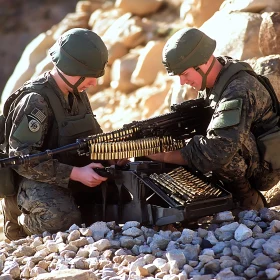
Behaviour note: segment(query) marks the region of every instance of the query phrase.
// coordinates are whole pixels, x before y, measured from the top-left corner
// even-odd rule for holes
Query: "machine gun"
[[[0,160],[0,168],[31,163],[34,161],[42,161],[47,160],[60,153],[76,150],[79,155],[86,155],[90,156],[92,160],[105,160],[126,158],[139,157],[154,153],[170,151],[182,148],[185,144],[185,140],[190,138],[196,134],[200,134],[204,135],[207,127],[211,119],[212,113],[212,109],[205,100],[201,99],[190,100],[171,106],[171,112],[155,117],[139,121],[134,121],[125,125],[120,129],[109,132],[94,135],[81,139],[77,139],[75,143],[39,153],[30,155],[24,155],[7,158]]]

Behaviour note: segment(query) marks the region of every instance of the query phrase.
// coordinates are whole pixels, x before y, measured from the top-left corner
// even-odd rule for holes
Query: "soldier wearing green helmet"
[[[279,131],[278,125],[279,119],[279,103],[275,93],[268,79],[258,77],[249,64],[226,56],[215,57],[213,54],[217,43],[200,30],[195,28],[185,28],[176,32],[165,44],[162,55],[164,65],[169,75],[179,75],[181,85],[187,84],[196,89],[199,93],[198,97],[202,97],[208,101],[213,110],[213,115],[205,135],[196,135],[188,141],[185,147],[177,151],[156,154],[148,156],[154,160],[184,165],[204,173],[212,172],[213,176],[222,181],[224,185],[233,195],[234,199],[238,202],[241,209],[252,209],[259,210],[267,204],[260,191],[267,190],[276,185],[280,179],[279,172],[280,164],[279,159],[272,154],[263,153],[260,149],[259,139],[270,131]]]
[[[57,41],[49,51],[54,67],[35,79],[28,81],[7,100],[3,108],[7,115],[6,122],[6,150],[10,156],[32,154],[73,143],[79,138],[103,132],[102,131],[92,112],[88,97],[85,91],[89,86],[96,86],[98,78],[104,75],[105,67],[108,60],[108,51],[102,39],[90,29],[75,28],[63,33]],[[6,197],[2,200],[2,207],[4,215],[4,234],[11,240],[18,239],[29,234],[38,234],[47,231],[51,233],[67,230],[71,225],[84,223],[82,199],[101,198],[99,188],[93,188],[105,182],[108,179],[98,175],[92,168],[98,167],[102,168],[106,162],[100,163],[91,162],[88,156],[79,156],[75,153],[67,152],[43,162],[39,162],[21,166],[16,169],[18,183],[14,191],[14,195]]]

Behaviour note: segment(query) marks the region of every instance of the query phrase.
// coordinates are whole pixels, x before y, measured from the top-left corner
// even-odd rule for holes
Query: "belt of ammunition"
[[[150,175],[150,177],[153,181],[157,182],[161,189],[166,192],[169,196],[182,205],[196,201],[205,199],[210,198],[216,198],[222,195],[222,190],[201,179],[195,175],[181,167],[179,167],[168,173],[157,174],[155,173]]]
[[[114,137],[113,135],[106,134],[106,135],[100,135],[100,138],[96,139],[90,143],[91,157],[92,160],[102,160],[119,159],[126,158],[139,157],[157,153],[176,150],[184,146],[184,142],[181,140],[178,141],[166,136],[162,137],[152,137],[133,140],[119,141],[114,141]],[[115,138],[116,139],[120,139],[120,131]],[[122,138],[124,133],[123,131],[121,136]],[[105,136],[106,136],[106,141],[100,141],[105,140]],[[112,141],[108,141],[110,138]],[[125,134],[128,135],[128,132]]]

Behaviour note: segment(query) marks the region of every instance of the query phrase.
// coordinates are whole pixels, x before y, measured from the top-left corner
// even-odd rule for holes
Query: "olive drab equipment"
[[[276,94],[268,78],[262,75],[257,74],[252,68],[249,64],[236,60],[234,60],[229,57],[225,57],[226,64],[223,69],[228,71],[223,71],[218,81],[211,90],[211,93],[209,97],[210,105],[213,109],[216,108],[218,101],[219,101],[224,90],[231,81],[236,77],[235,75],[241,71],[245,71],[256,78],[266,89],[269,93],[272,99],[273,109],[275,116],[269,123],[261,122],[254,124],[253,123],[252,132],[257,139],[257,143],[261,158],[265,162],[269,164],[271,170],[275,170],[280,169],[280,131],[279,124],[280,108],[278,99]],[[234,100],[236,104],[235,105],[235,110],[239,105],[237,104],[239,100]]]
[[[179,75],[189,68],[194,67],[194,68],[203,64],[205,64],[213,53],[216,47],[216,41],[212,39],[205,34],[201,31],[195,28],[183,28],[175,33],[166,43],[163,50],[162,55],[163,63],[169,75]]]
[[[102,40],[97,34],[90,30],[81,28],[73,28],[62,34],[53,46],[50,48],[49,53],[53,63],[57,70],[57,72],[60,77],[73,91],[73,93],[78,94],[78,86],[82,84],[86,77],[98,78],[104,75],[105,71],[105,67],[108,61],[108,51],[106,46]],[[64,74],[71,76],[78,76],[80,77],[74,84],[70,83]]]
[[[83,137],[102,132],[102,131],[90,108],[90,104],[84,104],[82,98],[78,98],[79,114],[75,116],[66,116],[59,98],[54,91],[44,74],[35,81],[30,83],[28,82],[10,96],[5,103],[4,106],[3,114],[0,118],[1,130],[0,139],[2,139],[3,153],[1,154],[1,158],[8,158],[8,140],[12,125],[12,121],[10,112],[14,109],[23,96],[32,92],[36,92],[44,98],[53,112],[54,118],[51,122],[52,123],[50,128],[52,132],[50,136],[45,139],[42,149],[52,149],[73,143],[78,138]],[[15,179],[16,172],[10,167],[0,168],[0,174],[1,178],[0,187],[0,197],[4,197],[14,195],[17,190]],[[77,156],[73,153],[68,152],[58,156],[60,162],[67,164],[78,166],[82,166],[90,163],[90,158],[86,156]],[[82,95],[87,93],[84,92],[79,94]],[[84,100],[88,100],[86,97]]]
[[[200,90],[204,90],[206,88],[206,84],[207,78],[209,74],[215,63],[215,59],[212,59],[211,63],[208,69],[205,73],[198,67],[208,62],[216,47],[216,41],[209,37],[204,33],[198,29],[194,28],[183,28],[175,33],[167,42],[164,47],[162,54],[163,61],[162,61],[167,71],[170,76],[177,75],[181,75],[186,69],[190,68],[194,68],[202,77],[201,88]]]
[[[71,76],[92,77],[98,78],[104,75],[104,69],[108,61],[108,52],[107,48],[101,38],[97,34],[90,30],[81,28],[73,28],[62,34],[55,44],[50,48],[49,53],[53,62],[57,68],[67,75]]]

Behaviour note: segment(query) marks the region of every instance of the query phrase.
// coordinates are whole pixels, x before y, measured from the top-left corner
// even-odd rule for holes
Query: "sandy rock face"
[[[223,2],[225,0],[217,0],[213,1],[203,0],[184,0],[180,8],[180,17],[186,25],[191,26],[199,27],[206,21],[212,17],[215,12],[219,10],[220,6]]]
[[[141,50],[135,69],[132,74],[132,82],[140,86],[151,85],[155,80],[158,72],[165,72],[165,69],[162,63],[162,57],[161,53],[165,43],[165,40],[160,41],[152,41],[148,42],[146,46]]]
[[[256,73],[266,76],[270,81],[278,97],[279,100],[280,96],[280,88],[279,84],[280,70],[280,55],[268,55],[270,56],[261,57],[257,59],[250,59],[246,61],[252,66],[252,67]]]
[[[1,97],[2,100],[6,100],[11,93],[18,88],[33,75],[38,62],[42,60],[46,57],[46,49],[50,48],[54,44],[55,40],[54,40],[52,31],[51,32],[43,33],[38,36],[26,47],[18,64],[17,65],[11,78],[6,85]]]
[[[140,45],[146,41],[145,33],[143,29],[143,25],[141,19],[137,17],[132,17],[132,13],[125,13],[125,14],[116,20],[113,25],[108,28],[102,37],[105,43],[111,44],[120,41],[129,49],[135,48],[136,46]]]
[[[132,92],[134,90],[138,88],[138,86],[132,82],[131,81],[131,76],[136,67],[137,61],[139,54],[137,53],[129,53],[122,58],[115,61],[112,66],[111,75],[111,81],[110,85],[113,89],[126,93]]]
[[[280,4],[279,1],[275,0],[234,0],[236,1],[229,0],[225,0],[222,4],[219,10],[223,10],[230,13],[231,12],[236,11],[247,12],[258,13],[262,11],[272,10],[276,11],[280,8]]]
[[[137,1],[131,0],[117,0],[115,5],[116,7],[121,9],[125,12],[130,12],[135,15],[142,16],[144,16],[148,14],[156,12],[160,7],[163,3],[163,1],[161,0],[141,0],[141,6]]]
[[[265,56],[272,54],[279,54],[280,52],[280,13],[278,12],[276,13],[263,13],[262,16],[263,19],[260,27],[259,42],[260,49],[264,57]]]
[[[115,21],[116,20],[123,15],[123,13],[120,9],[116,9],[112,11],[110,10],[98,9],[92,13],[89,20],[88,24],[90,29],[95,32],[101,36],[103,36],[103,35],[106,31]]]
[[[234,12],[229,14],[223,11],[220,11],[215,13],[212,17],[201,26],[201,30],[217,41],[217,46],[214,54],[219,55],[227,55],[233,57],[233,58],[242,60],[254,57],[261,57],[262,55],[259,49],[259,31],[262,20],[261,14]]]

